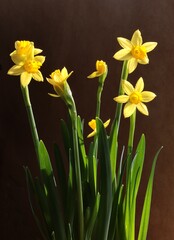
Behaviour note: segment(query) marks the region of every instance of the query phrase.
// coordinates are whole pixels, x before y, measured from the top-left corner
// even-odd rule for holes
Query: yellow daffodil
[[[139,30],[136,30],[133,35],[131,39],[132,40],[129,40],[125,38],[119,37],[117,38],[118,42],[123,49],[122,49],[115,53],[115,54],[113,57],[117,60],[128,60],[128,65],[127,65],[129,74],[130,73],[133,72],[136,68],[138,63],[143,64],[147,64],[149,63],[149,59],[148,58],[147,53],[153,50],[157,45],[157,43],[155,42],[147,42],[143,44],[141,33]]]
[[[143,91],[144,87],[144,82],[142,76],[137,82],[134,89],[132,84],[126,80],[122,80],[122,84],[123,90],[127,95],[121,95],[117,97],[114,98],[115,101],[119,103],[126,103],[126,104],[123,111],[124,115],[125,118],[129,117],[135,112],[136,108],[143,114],[145,115],[149,115],[148,110],[146,106],[143,102],[149,102],[153,100],[156,96],[153,92],[147,91]]]
[[[21,86],[25,87],[29,84],[32,78],[37,81],[43,81],[43,77],[41,72],[39,70],[45,60],[45,56],[35,56],[35,54],[41,52],[42,50],[34,48],[34,44],[32,42],[26,41],[16,41],[15,46],[16,50],[10,54],[12,59],[15,64],[12,68],[9,69],[8,74],[16,76],[20,75]]]
[[[96,71],[89,75],[88,78],[93,78],[98,77],[102,75],[107,72],[107,65],[104,61],[100,60],[101,61],[97,60],[96,63]]]
[[[96,121],[97,120],[93,119],[87,124],[92,128],[93,132],[92,132],[86,137],[88,138],[93,137],[96,133]],[[109,124],[110,122],[110,119],[108,119],[104,124],[105,129]]]
[[[68,75],[68,72],[66,68],[65,67],[61,70],[55,70],[55,71],[51,73],[50,78],[47,78],[47,80],[52,86],[53,84],[54,91],[55,89],[56,94],[49,94],[54,97],[59,97],[63,95],[64,93],[64,87],[67,80],[73,72],[72,70]]]
[[[41,49],[35,48],[34,49],[34,44],[33,42],[22,40],[24,41],[16,41],[15,44],[15,49],[10,55],[12,59],[12,60],[15,64],[19,64],[19,62],[21,62],[25,61],[26,58],[28,58],[29,54],[34,54],[34,56],[41,53],[42,51]],[[32,52],[33,51],[35,52]]]

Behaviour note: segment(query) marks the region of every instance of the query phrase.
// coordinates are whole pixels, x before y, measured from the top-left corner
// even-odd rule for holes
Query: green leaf
[[[110,157],[109,146],[107,137],[105,129],[102,122],[97,117],[96,121],[97,125],[98,141],[98,150],[101,174],[100,172],[100,195],[101,195],[100,199],[100,203],[98,219],[98,227],[97,231],[98,235],[98,239],[103,240],[109,239],[108,238],[108,234],[110,221],[112,204],[112,176],[110,162]]]
[[[133,160],[131,166],[131,184],[131,188],[132,198],[136,198],[138,191],[141,179],[143,166],[144,162],[145,152],[145,137],[146,136],[142,135],[137,147],[134,159]]]
[[[53,171],[52,168],[50,160],[49,155],[45,146],[42,140],[41,142],[40,140],[39,145],[39,163],[40,169],[41,171],[45,171],[46,175],[51,175]]]
[[[136,207],[136,203],[137,195],[140,183],[142,172],[144,160],[145,152],[145,137],[146,136],[142,135],[138,144],[135,155],[130,165],[130,169],[127,170],[128,176],[127,185],[125,197],[125,225],[126,235],[128,239],[134,239],[135,237],[135,219]],[[129,159],[126,160],[129,161]]]
[[[49,233],[47,228],[39,218],[36,213],[36,211],[37,213],[39,208],[40,210],[40,205],[38,205],[38,197],[37,193],[33,179],[33,178],[28,167],[25,167],[24,170],[25,170],[27,186],[28,194],[29,201],[32,213],[38,227],[44,240],[51,240],[50,236],[49,238]]]
[[[95,224],[98,213],[100,200],[100,195],[99,192],[96,196],[96,198],[94,206],[92,210],[91,216],[88,221],[88,223],[86,229],[87,229],[86,232],[85,240],[87,240],[91,239],[92,232]]]
[[[159,154],[162,148],[162,146],[157,152],[153,161],[153,162],[150,175],[149,178],[144,201],[142,213],[140,225],[138,237],[138,240],[146,240],[147,238],[147,234],[149,221],[151,205],[152,194],[153,186],[153,182],[155,170],[156,162]]]
[[[53,230],[56,239],[66,239],[65,234],[65,227],[63,221],[61,209],[60,200],[58,196],[58,192],[55,179],[54,177],[50,159],[46,148],[43,142],[41,140],[39,143],[39,150],[38,148],[39,156],[40,169],[41,177],[42,181],[43,179],[43,184],[47,198],[50,213]]]

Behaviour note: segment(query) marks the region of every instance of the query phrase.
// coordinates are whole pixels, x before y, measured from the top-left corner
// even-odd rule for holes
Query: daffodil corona
[[[43,56],[34,56],[38,54],[43,51],[40,49],[34,48],[34,44],[33,42],[25,41],[16,41],[15,44],[15,49],[17,49],[10,54],[12,60],[15,64],[13,67],[9,69],[8,73],[9,75],[13,75],[15,76],[20,75],[21,86],[25,87],[29,84],[32,78],[37,81],[43,81],[43,77],[42,74],[39,69],[45,61],[45,57]]]
[[[86,137],[88,138],[93,137],[96,133],[96,121],[97,120],[93,119],[87,124],[92,128],[93,131]],[[104,124],[105,129],[109,124],[110,122],[110,119],[108,119]]]
[[[122,80],[122,86],[123,90],[126,94],[115,97],[114,100],[119,103],[126,103],[126,105],[124,107],[123,113],[125,118],[129,117],[135,112],[136,108],[143,114],[145,115],[149,115],[148,110],[146,106],[143,102],[149,102],[153,100],[156,96],[155,93],[148,91],[143,91],[144,87],[144,82],[142,76],[137,82],[134,89],[132,84],[126,80]]]
[[[128,72],[131,73],[136,69],[138,63],[143,64],[147,64],[149,63],[149,59],[148,58],[147,53],[153,50],[157,45],[157,43],[155,42],[147,42],[143,44],[141,33],[139,30],[136,30],[133,35],[131,39],[132,40],[129,40],[125,38],[119,37],[117,38],[118,42],[123,49],[122,49],[115,53],[115,54],[113,57],[117,60],[123,60],[123,61],[127,60],[128,62],[127,66],[128,68]]]
[[[106,73],[107,71],[107,66],[105,62],[101,60],[99,61],[98,59],[96,62],[96,71],[95,71],[87,77],[89,78],[93,78],[98,77]]]

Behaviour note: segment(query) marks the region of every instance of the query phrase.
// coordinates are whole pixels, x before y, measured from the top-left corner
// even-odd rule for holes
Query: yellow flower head
[[[153,50],[157,45],[157,43],[155,42],[147,42],[143,44],[141,33],[139,30],[136,30],[133,35],[131,39],[132,40],[129,40],[125,38],[119,37],[117,38],[118,42],[123,49],[122,49],[115,53],[115,54],[113,57],[117,60],[128,60],[128,66],[127,64],[128,70],[128,72],[131,73],[135,70],[138,64],[138,63],[143,64],[147,64],[149,63],[149,59],[148,58],[147,53]]]
[[[107,65],[104,61],[100,60],[101,61],[97,60],[96,63],[96,71],[89,75],[88,78],[93,78],[98,77],[102,75],[107,72]]]
[[[93,119],[87,124],[92,128],[93,131],[86,137],[88,138],[93,137],[96,133],[96,121],[97,120]],[[109,124],[110,122],[110,119],[108,119],[104,124],[105,129]]]
[[[139,78],[135,86],[135,89],[131,83],[125,80],[122,80],[122,85],[123,89],[126,94],[127,95],[121,95],[117,97],[114,98],[115,101],[119,103],[126,103],[126,105],[124,107],[123,113],[125,118],[129,117],[135,112],[136,108],[143,114],[145,115],[149,115],[148,110],[146,106],[143,102],[149,102],[153,100],[156,96],[153,92],[147,91],[143,91],[144,87],[144,82],[142,77],[140,78]]]
[[[25,61],[26,57],[27,59],[29,55],[34,55],[32,54],[36,55],[42,52],[42,50],[37,48],[34,48],[34,44],[33,42],[22,40],[24,41],[16,41],[15,44],[15,49],[10,55],[12,59],[12,60],[15,64],[19,64],[21,62]]]
[[[16,40],[15,45],[16,50],[11,53],[10,55],[12,59],[12,61],[16,64],[11,68],[9,69],[8,74],[16,76],[20,75],[21,86],[25,87],[29,84],[32,78],[37,81],[43,81],[43,77],[42,74],[39,69],[45,61],[45,57],[43,56],[34,56],[37,54],[41,52],[42,50],[34,48],[34,44],[33,42],[25,41],[17,41]]]
[[[64,93],[64,87],[67,80],[73,72],[72,70],[68,75],[68,72],[66,68],[65,67],[61,70],[55,70],[55,71],[51,73],[50,78],[47,78],[47,80],[52,86],[53,84],[54,91],[55,89],[56,94],[50,94],[51,96],[58,97],[62,96]]]

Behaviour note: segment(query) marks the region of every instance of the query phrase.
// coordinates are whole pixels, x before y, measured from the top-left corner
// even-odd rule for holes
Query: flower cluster
[[[157,44],[156,42],[149,42],[143,43],[141,32],[137,29],[133,34],[131,41],[125,38],[119,37],[117,42],[124,48],[114,54],[114,59],[123,61],[123,65],[118,95],[112,99],[117,102],[115,114],[110,131],[106,130],[111,121],[111,118],[104,122],[101,119],[101,98],[104,85],[108,72],[108,67],[105,61],[101,60],[96,60],[96,70],[86,77],[90,79],[98,78],[98,83],[96,103],[96,114],[88,124],[93,131],[87,135],[87,139],[93,137],[88,149],[86,149],[84,134],[84,122],[77,113],[76,105],[73,94],[67,81],[73,72],[68,72],[66,67],[54,70],[46,80],[51,84],[55,93],[48,93],[53,97],[60,97],[65,103],[69,114],[67,124],[63,119],[61,122],[61,128],[63,135],[63,140],[64,148],[67,154],[66,160],[62,155],[58,145],[54,145],[56,175],[47,150],[43,142],[39,137],[30,99],[28,86],[32,78],[37,81],[43,81],[44,79],[40,69],[45,60],[45,56],[39,55],[43,50],[34,47],[34,43],[29,41],[15,41],[15,49],[10,56],[15,65],[9,69],[8,75],[20,76],[21,88],[28,116],[39,169],[39,176],[33,178],[31,173],[27,166],[25,169],[29,198],[33,214],[39,228],[44,239],[65,240],[71,239],[88,240],[94,240],[99,239],[103,240],[118,239],[124,240],[147,239],[147,232],[150,213],[150,207],[152,192],[155,167],[156,162],[160,149],[155,155],[150,173],[144,200],[141,219],[137,225],[136,212],[137,196],[141,179],[145,155],[145,147],[146,145],[144,133],[141,137],[136,147],[134,145],[134,138],[136,118],[136,109],[148,117],[149,114],[146,103],[152,101],[157,95],[150,91],[144,91],[144,79],[140,77],[134,87],[128,79],[130,73],[134,71],[138,64],[149,64],[147,53],[153,50]],[[119,130],[121,121],[122,109],[124,103],[123,114],[125,118],[129,118],[130,122],[127,146],[127,151],[123,151],[121,157],[118,162],[119,153],[118,149],[119,145]],[[139,231],[135,228],[139,225]]]

